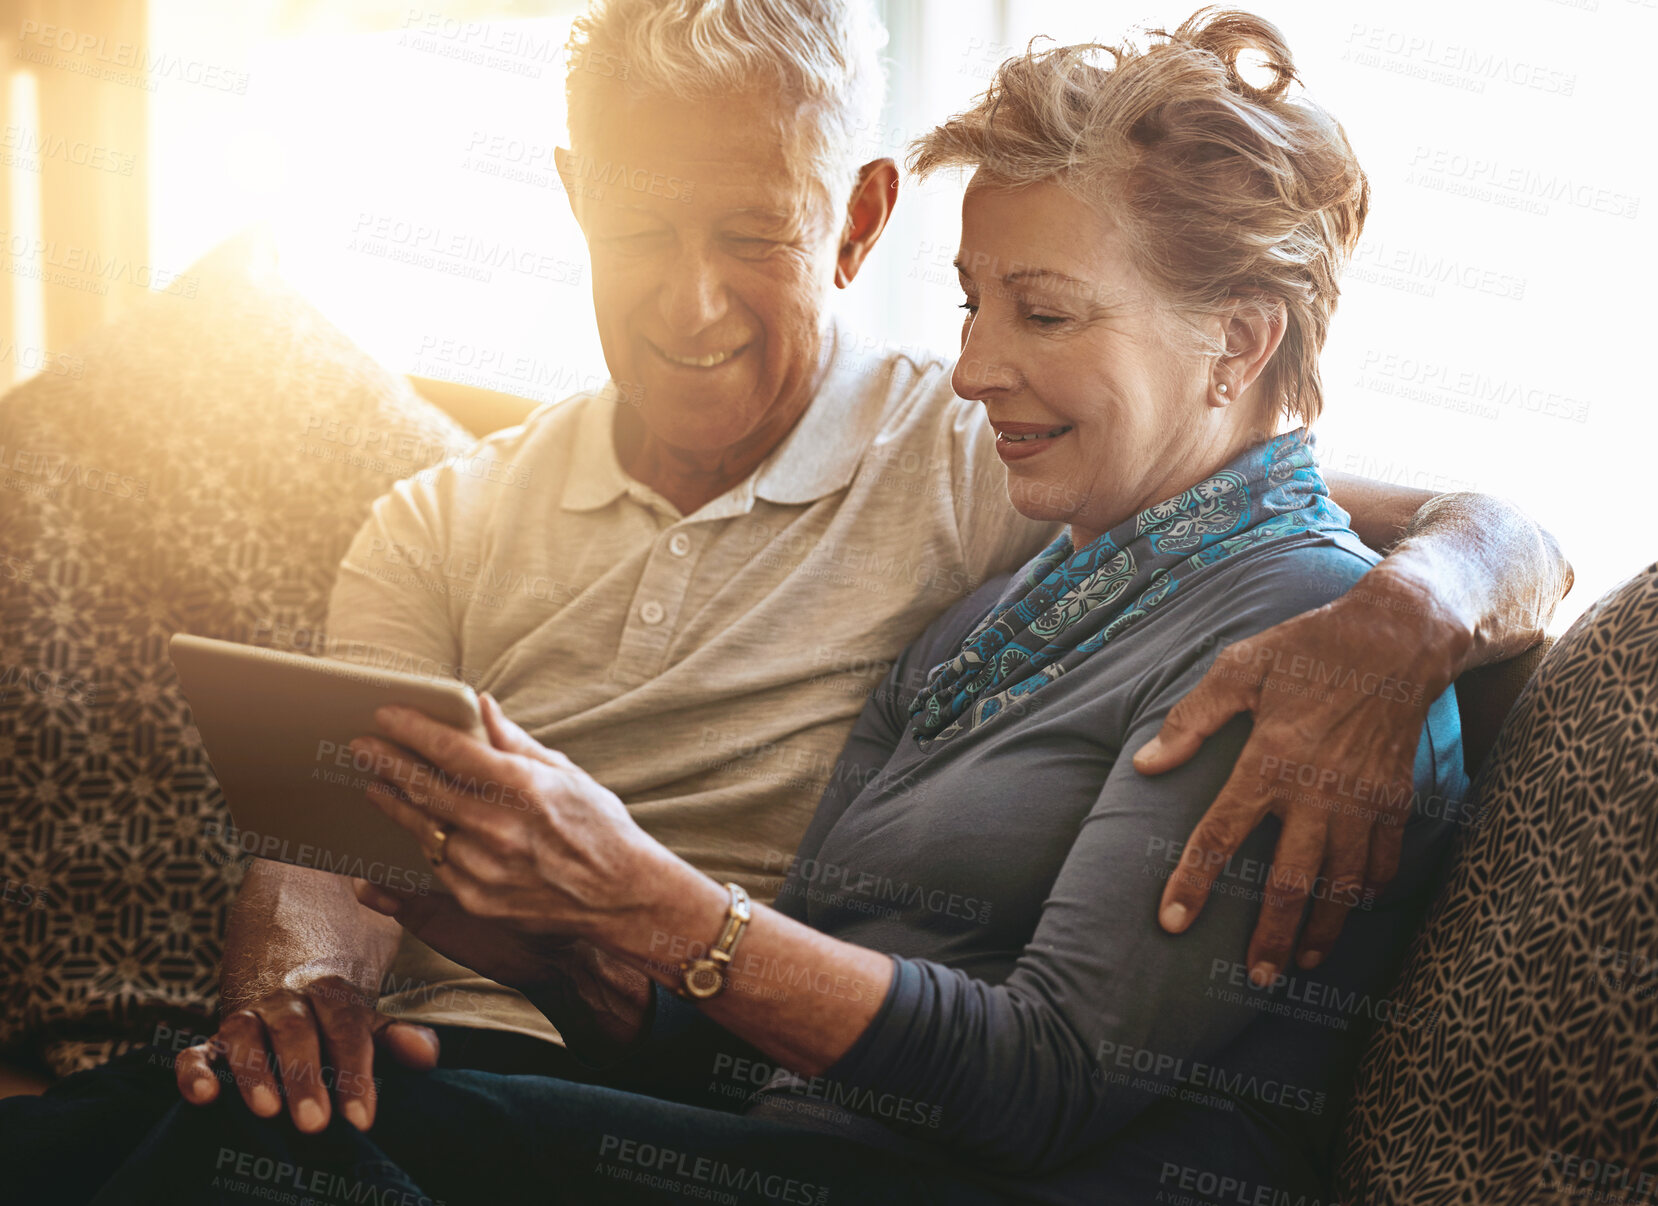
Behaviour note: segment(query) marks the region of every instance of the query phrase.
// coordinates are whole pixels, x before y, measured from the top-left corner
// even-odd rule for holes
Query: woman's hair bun
[[[1253,102],[1280,101],[1297,80],[1292,56],[1282,32],[1270,22],[1251,13],[1207,6],[1193,14],[1173,34],[1157,31],[1175,44],[1182,44],[1215,55],[1224,65],[1231,88]],[[1270,76],[1254,84],[1243,75],[1245,70]]]

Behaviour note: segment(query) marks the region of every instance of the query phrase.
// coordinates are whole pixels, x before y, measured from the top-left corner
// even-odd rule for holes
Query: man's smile
[[[749,345],[743,344],[733,348],[700,355],[691,354],[687,355],[671,353],[647,339],[646,342],[659,358],[677,367],[697,369],[710,369],[718,367],[734,359],[746,350]]]

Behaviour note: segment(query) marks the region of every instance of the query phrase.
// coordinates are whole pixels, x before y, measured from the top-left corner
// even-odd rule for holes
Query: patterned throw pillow
[[[249,234],[224,245],[191,271],[196,294],[149,294],[136,308],[0,400],[0,1052],[37,1056],[59,1075],[102,1061],[126,1038],[149,1038],[158,1023],[199,1028],[215,1009],[217,968],[226,913],[247,860],[223,839],[228,817],[167,654],[175,631],[317,653],[335,567],[374,499],[396,479],[469,446],[471,435],[369,358],[280,279],[263,239]]]
[[[1601,599],[1559,642],[1516,704],[1478,786],[1485,820],[1467,838],[1435,908],[1405,967],[1395,1005],[1415,1016],[1437,1016],[1435,1027],[1382,1027],[1368,1050],[1346,1138],[1342,1202],[1409,1205],[1545,1203],[1658,1203],[1658,564]]]

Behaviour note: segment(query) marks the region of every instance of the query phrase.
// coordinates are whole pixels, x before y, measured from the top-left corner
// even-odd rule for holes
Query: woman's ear
[[[1237,401],[1257,380],[1282,342],[1286,326],[1284,305],[1281,301],[1242,297],[1233,299],[1231,312],[1223,316],[1222,325],[1226,350],[1217,360],[1211,391],[1211,403],[1224,406]]]
[[[835,285],[846,288],[853,280],[887,224],[897,200],[899,180],[896,164],[888,157],[866,163],[861,169],[849,204],[836,264]]]

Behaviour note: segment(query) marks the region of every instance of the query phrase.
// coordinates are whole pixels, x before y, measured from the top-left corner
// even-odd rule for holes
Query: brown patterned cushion
[[[1512,711],[1478,785],[1484,821],[1466,837],[1448,881],[1402,973],[1394,1004],[1408,1016],[1437,1016],[1436,1027],[1381,1027],[1368,1050],[1348,1127],[1341,1200],[1363,1204],[1658,1203],[1658,564],[1601,599],[1556,645]]]
[[[214,1010],[222,928],[246,861],[202,828],[227,816],[166,651],[174,631],[317,652],[335,567],[373,500],[396,479],[470,443],[470,435],[363,353],[279,278],[262,239],[244,235],[194,267],[195,295],[149,295],[134,310],[0,400],[0,1052],[43,1059],[59,1075],[103,1060],[123,1037],[148,1037],[157,1021],[196,1026]]]

